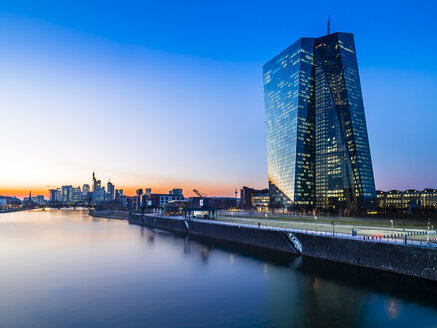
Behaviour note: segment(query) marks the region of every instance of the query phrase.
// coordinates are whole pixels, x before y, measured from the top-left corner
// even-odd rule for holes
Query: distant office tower
[[[361,210],[370,208],[376,199],[376,194],[357,62],[353,34],[347,33],[333,33],[320,38],[302,38],[264,65],[264,84],[269,184],[272,205],[279,207],[292,208],[297,206],[308,208]]]
[[[87,201],[88,199],[88,193],[90,192],[90,188],[89,184],[84,184],[82,188],[82,199]]]
[[[56,200],[58,201],[62,201],[62,192],[61,188],[57,188],[56,191]]]
[[[115,199],[119,200],[122,196],[123,198],[123,189],[116,189],[115,192]]]
[[[92,190],[93,200],[98,202],[100,193],[101,185],[101,180],[97,180],[95,176],[95,172],[93,172],[92,177],[93,182],[92,186]]]
[[[41,205],[45,203],[45,200],[43,195],[37,195],[35,198],[35,202],[37,205]]]
[[[71,198],[70,196],[70,201],[76,203],[82,201],[82,192],[80,187],[73,187],[71,191],[72,193]]]
[[[62,192],[62,199],[61,197],[62,202],[68,202],[72,201],[72,191],[73,187],[70,185],[66,185],[68,186],[62,186],[61,190]]]
[[[107,184],[107,201],[111,201],[114,200],[115,196],[115,186],[109,181]]]
[[[56,202],[58,200],[57,195],[57,190],[55,189],[51,189],[49,190],[50,192],[50,202]]]

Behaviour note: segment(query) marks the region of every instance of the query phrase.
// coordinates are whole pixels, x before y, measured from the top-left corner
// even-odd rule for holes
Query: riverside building
[[[353,33],[329,33],[321,38],[301,38],[263,66],[269,191],[272,207],[292,209],[301,208],[310,209],[364,211],[376,206],[376,194],[362,96]]]
[[[377,190],[378,208],[385,210],[391,210],[410,211],[414,209],[428,210],[433,212],[437,211],[437,189],[428,188],[421,191],[413,189],[405,190],[407,191],[391,190],[386,192]]]

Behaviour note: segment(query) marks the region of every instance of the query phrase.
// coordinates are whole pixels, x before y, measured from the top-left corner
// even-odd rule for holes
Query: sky
[[[0,1],[0,195],[25,195],[29,192],[47,194],[49,188],[66,184],[79,185],[91,182],[92,170],[105,183],[110,178],[115,185],[131,193],[137,188],[151,187],[156,193],[180,186],[188,196],[194,187],[209,195],[233,196],[235,190],[245,185],[260,188],[267,186],[267,175],[262,74],[262,65],[301,37],[318,37],[326,34],[327,15],[331,14],[331,31],[354,32],[376,185],[381,190],[437,187],[437,133],[437,114],[435,96],[437,88],[437,50],[435,18],[436,4],[430,1],[401,2],[397,1],[289,1],[81,1]]]

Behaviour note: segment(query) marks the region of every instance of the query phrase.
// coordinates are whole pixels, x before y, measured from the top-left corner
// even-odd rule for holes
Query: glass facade
[[[314,39],[302,38],[264,65],[265,112],[266,116],[267,151],[269,186],[272,207],[289,207],[296,204],[314,206],[314,177],[315,173],[314,152],[314,103],[313,62]]]
[[[353,35],[348,33],[335,33],[317,39],[305,38],[301,39],[264,65],[264,83],[269,184],[272,203],[280,207],[300,206],[313,207],[324,209],[348,209],[357,210],[370,208],[376,201],[376,196],[360,82]]]

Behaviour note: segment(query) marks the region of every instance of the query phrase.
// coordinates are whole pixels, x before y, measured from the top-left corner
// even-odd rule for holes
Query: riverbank
[[[345,216],[332,216],[324,215],[320,216],[308,215],[301,215],[279,214],[242,211],[221,211],[217,219],[247,219],[260,220],[267,219],[272,221],[288,223],[289,222],[312,223],[316,222],[321,223],[330,223],[333,221],[339,224],[343,224],[357,226],[370,226],[386,228],[390,227],[401,229],[405,228],[410,229],[426,229],[428,224],[428,218],[415,218],[411,217],[407,218],[398,215],[374,216],[353,217]],[[437,226],[437,219],[430,217],[431,221],[431,225]]]
[[[107,210],[103,210],[99,211],[90,211],[89,214],[90,215],[94,217],[108,218],[113,219],[127,220],[129,216],[129,212],[127,211]]]
[[[14,208],[10,209],[0,209],[0,214],[5,213],[17,212],[30,210],[34,210],[36,208]]]
[[[332,234],[324,232],[304,231],[296,229],[250,225],[207,220],[187,219],[180,217],[171,217],[134,214],[130,214],[129,223],[207,238],[225,241],[290,254],[299,255],[333,261],[410,276],[437,281],[437,248],[422,244],[411,242],[406,245],[399,241],[393,241],[389,239],[370,239],[363,236],[354,236],[343,234]]]
[[[352,232],[358,236],[390,238],[402,242],[405,235],[410,240],[420,241],[426,243],[428,239],[428,235],[427,224],[402,226],[394,221],[393,224],[387,219],[382,222],[376,222],[372,220],[345,218],[314,218],[309,219],[308,217],[302,218],[291,217],[287,219],[281,217],[269,216],[220,215],[217,220],[230,223],[269,226],[283,228],[324,232],[332,232],[333,230],[337,233],[349,234],[352,235]],[[436,231],[430,226],[429,237],[434,241],[437,237]]]

